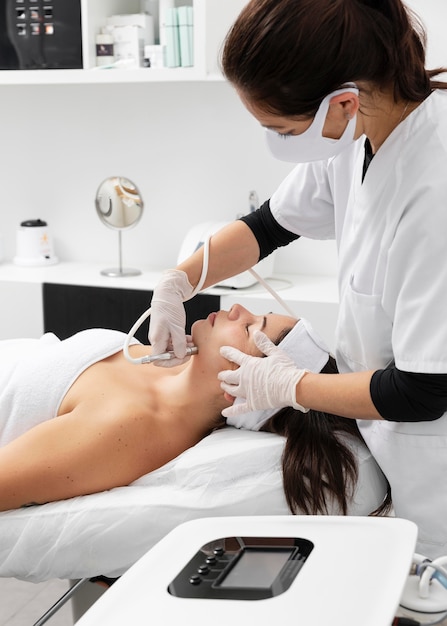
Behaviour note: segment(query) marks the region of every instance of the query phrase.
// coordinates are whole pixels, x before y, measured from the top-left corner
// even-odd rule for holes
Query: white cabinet
[[[0,264],[0,340],[21,337],[39,337],[45,328],[53,330],[53,321],[62,318],[57,324],[58,330],[62,324],[72,333],[79,329],[72,327],[78,323],[94,326],[120,327],[114,322],[127,320],[122,329],[127,331],[150,302],[149,293],[159,281],[161,272],[146,270],[139,276],[122,279],[101,276],[102,265],[63,262],[52,266],[27,268],[10,264]],[[338,311],[338,291],[336,276],[312,276],[281,274],[268,279],[270,284],[298,317],[308,318],[331,349],[334,345],[335,328]],[[205,318],[210,311],[216,311],[219,307],[226,310],[236,303],[241,304],[260,316],[270,311],[284,314],[284,310],[261,285],[257,284],[247,288],[230,290],[220,287],[211,288],[185,305],[190,319]],[[123,293],[114,297],[115,304],[111,306],[111,300],[100,295],[109,290]],[[67,286],[66,293],[61,295],[60,286]],[[43,292],[47,301],[43,306]],[[44,307],[48,311],[43,315]]]
[[[0,70],[0,85],[17,84],[62,84],[147,82],[223,80],[219,67],[219,54],[225,35],[247,0],[175,0],[177,6],[192,5],[194,14],[194,66],[183,68],[161,68],[115,69],[101,70],[95,69],[95,38],[106,17],[118,13],[137,13],[140,9],[140,0],[81,0],[83,61],[83,69],[59,70]]]
[[[0,302],[2,303],[0,317],[0,340],[20,338],[37,338],[42,335],[44,327],[43,316],[42,293],[42,288],[41,284],[31,281],[30,282],[24,281],[17,282],[0,280]]]

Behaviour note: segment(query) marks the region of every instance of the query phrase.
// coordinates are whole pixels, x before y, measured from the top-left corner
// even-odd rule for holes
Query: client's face
[[[253,335],[256,330],[262,330],[274,343],[284,330],[293,327],[298,320],[286,315],[272,314],[262,316],[253,314],[242,306],[236,303],[229,311],[220,311],[216,313],[212,313],[204,320],[197,321],[193,324],[192,331],[193,342],[198,348],[200,357],[211,357],[213,363],[218,364],[219,369],[228,368],[228,362],[220,356],[220,348],[224,345],[232,346],[250,355],[261,356],[261,353],[254,343]]]

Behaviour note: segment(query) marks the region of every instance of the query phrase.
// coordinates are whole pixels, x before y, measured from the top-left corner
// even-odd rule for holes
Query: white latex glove
[[[183,302],[191,297],[193,289],[185,272],[173,269],[164,272],[162,278],[155,287],[151,303],[151,312],[149,332],[148,338],[152,346],[152,354],[159,354],[169,350],[173,350],[177,358],[165,361],[155,361],[156,365],[170,367],[186,361],[189,357],[185,358],[187,345],[190,341],[190,337],[185,335],[186,315]]]
[[[220,350],[221,355],[228,360],[240,365],[238,369],[221,371],[218,375],[223,390],[232,396],[246,398],[245,404],[239,404],[229,407],[221,412],[224,417],[233,417],[250,411],[291,406],[304,412],[309,411],[296,402],[296,386],[308,370],[298,369],[286,353],[270,341],[268,337],[260,331],[255,331],[254,337],[255,344],[268,358],[250,356],[233,347],[223,346]]]

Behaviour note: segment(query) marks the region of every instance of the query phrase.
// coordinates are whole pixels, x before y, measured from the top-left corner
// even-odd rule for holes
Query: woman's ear
[[[347,91],[337,95],[332,98],[329,103],[334,112],[335,109],[335,105],[339,105],[341,113],[345,119],[352,119],[357,113],[359,109],[359,99],[358,95],[352,92]]]

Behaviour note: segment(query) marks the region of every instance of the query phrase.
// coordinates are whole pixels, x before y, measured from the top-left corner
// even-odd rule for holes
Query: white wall
[[[231,87],[223,83],[24,86],[0,86],[0,152],[1,214],[0,233],[3,237],[6,259],[14,256],[16,228],[21,220],[39,217],[48,221],[53,233],[57,253],[62,260],[89,261],[115,265],[117,234],[100,224],[94,209],[94,196],[99,183],[109,175],[126,175],[139,186],[146,204],[145,215],[137,227],[123,235],[124,264],[159,269],[173,265],[184,234],[190,225],[211,219],[228,220],[247,210],[249,190],[256,189],[261,201],[269,197],[291,166],[275,160],[268,154],[261,129],[243,108]],[[278,272],[335,273],[335,252],[331,242],[298,242],[278,252],[276,266]],[[412,0],[408,3],[421,14],[432,36],[429,46],[429,64],[434,65],[447,61],[443,27],[447,19],[447,3],[436,0]]]
[[[405,0],[406,4],[419,16],[426,29],[428,34],[427,51],[427,67],[432,68],[440,66],[447,67],[447,47],[445,35],[445,28],[447,21],[447,2],[444,0]]]
[[[256,189],[261,199],[267,198],[290,167],[271,158],[264,145],[263,134],[239,102],[232,89],[224,83],[175,84],[0,86],[1,115],[0,130],[1,231],[5,240],[6,256],[13,257],[15,229],[21,220],[39,217],[48,221],[54,236],[58,255],[65,260],[78,260],[116,262],[116,233],[104,227],[95,215],[94,198],[99,183],[108,175],[126,175],[139,186],[146,205],[145,215],[137,227],[123,235],[124,259],[127,264],[162,267],[174,264],[183,235],[191,224],[211,219],[232,220],[238,212],[247,212],[249,189]]]

